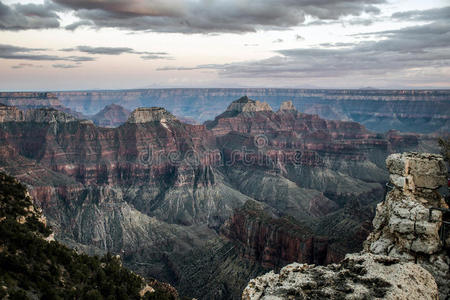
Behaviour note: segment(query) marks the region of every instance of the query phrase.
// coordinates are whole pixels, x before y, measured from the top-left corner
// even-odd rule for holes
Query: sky
[[[356,88],[369,87],[395,89],[450,88],[450,0],[183,0],[0,0],[0,91],[25,90],[53,91],[62,90],[205,87]]]

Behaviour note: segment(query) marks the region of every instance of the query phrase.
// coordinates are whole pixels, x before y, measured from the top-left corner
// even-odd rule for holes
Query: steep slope
[[[80,254],[54,241],[53,235],[40,211],[36,210],[25,187],[12,177],[0,172],[0,234],[2,238],[0,242],[0,297],[8,299],[56,299],[69,298],[86,299],[90,298],[127,299],[178,299],[178,294],[173,288],[155,281],[147,281],[143,278],[122,267],[120,259],[109,254],[101,258]]]

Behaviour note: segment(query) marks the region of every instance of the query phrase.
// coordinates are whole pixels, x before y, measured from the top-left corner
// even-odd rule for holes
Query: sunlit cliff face
[[[447,88],[450,81],[450,8],[445,0],[419,1],[384,0],[272,1],[179,0],[161,1],[148,0],[118,1],[80,0],[74,1],[60,0],[32,1],[0,0],[0,90],[34,90],[105,89],[159,87],[302,87],[359,88],[364,87],[393,88]]]

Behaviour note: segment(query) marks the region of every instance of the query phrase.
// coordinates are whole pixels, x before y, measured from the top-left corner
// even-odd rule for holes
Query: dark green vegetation
[[[55,241],[48,241],[44,239],[49,237],[51,233],[40,213],[35,210],[25,187],[12,177],[0,172],[0,298],[21,299],[139,299],[141,290],[146,285],[143,278],[122,267],[120,259],[108,254],[101,258],[77,253]],[[156,291],[145,295],[144,299],[177,299],[171,292],[154,286]]]

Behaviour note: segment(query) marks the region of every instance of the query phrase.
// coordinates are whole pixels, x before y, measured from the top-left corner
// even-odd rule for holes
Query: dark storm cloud
[[[35,29],[58,28],[60,25],[58,15],[53,11],[58,8],[56,5],[49,2],[42,4],[14,4],[10,6],[5,5],[0,0],[0,30],[20,30]]]
[[[20,47],[9,45],[0,44],[0,59],[24,60],[39,61],[69,61],[78,63],[96,60],[92,57],[82,56],[60,56],[43,54],[39,53],[48,49],[36,48],[30,48]]]
[[[324,44],[320,46],[327,48],[306,48],[279,50],[276,56],[264,60],[234,63],[219,65],[202,65],[195,68],[202,69],[215,69],[223,77],[247,78],[258,77],[270,78],[283,77],[287,78],[332,77],[351,75],[381,75],[394,71],[398,71],[416,68],[438,68],[450,66],[450,19],[449,19],[418,26],[412,26],[397,30],[368,33],[372,36],[377,37],[378,41],[367,41],[355,43]],[[184,70],[180,68],[161,68],[158,70]]]
[[[364,12],[372,14],[379,14],[379,10],[375,5],[384,3],[385,0],[264,0],[255,1],[235,0],[222,0],[212,1],[208,0],[192,1],[170,0],[119,0],[113,1],[91,0],[53,0],[58,4],[74,10],[84,26],[92,23],[94,27],[111,27],[134,30],[145,30],[161,32],[201,33],[222,32],[251,32],[260,29],[284,29],[304,23],[306,14],[322,20],[336,20],[343,16],[351,15],[356,16]],[[79,24],[75,23],[67,29],[77,28]]]

